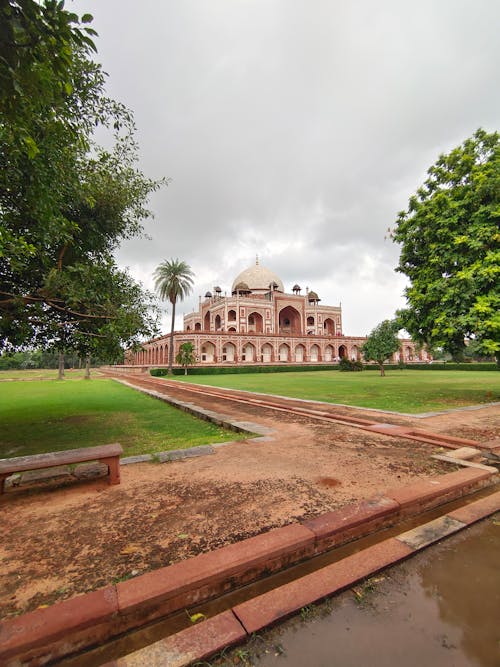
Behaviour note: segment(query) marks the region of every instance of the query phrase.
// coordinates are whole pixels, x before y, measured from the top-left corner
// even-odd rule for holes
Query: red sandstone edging
[[[314,554],[314,534],[299,524],[292,524],[233,544],[211,552],[205,553],[118,584],[117,589],[119,611],[128,627],[161,617],[219,595],[236,586],[255,580],[264,572],[269,574]]]
[[[476,490],[488,484],[495,473],[489,471],[467,468],[440,476],[430,478],[402,487],[397,487],[386,491],[386,496],[397,502],[400,506],[400,516],[403,517],[412,515],[461,497],[474,489]]]
[[[409,532],[384,541],[262,595],[235,606],[231,611],[240,622],[247,634],[241,641],[247,640],[250,635],[287,618],[302,608],[343,590],[383,569],[411,556],[428,546],[476,521],[492,514],[500,509],[500,491],[411,531],[416,535],[415,545],[407,544]],[[207,654],[207,644],[204,640],[203,624],[201,624],[131,654],[105,667],[138,667],[146,664],[152,667],[160,667],[167,664],[171,667],[186,667],[194,662],[207,658],[221,650],[222,645]],[[173,646],[175,662],[170,660],[171,654],[166,652]],[[218,624],[221,614],[210,620]],[[184,654],[178,652],[184,646]]]
[[[439,505],[492,482],[494,473],[469,468],[437,477],[429,478],[405,487],[389,490],[385,495],[297,524],[292,524],[152,572],[118,584],[13,618],[0,622],[0,664],[15,665],[21,660],[30,660],[30,665],[36,665],[67,654],[110,638],[154,619],[214,597],[265,574],[276,571],[335,545],[343,544],[382,526],[392,525],[399,519]],[[482,501],[482,512],[492,513],[500,495],[499,491],[490,502]],[[479,511],[463,508],[451,516],[461,522],[466,515],[472,517]],[[322,592],[321,586],[315,582],[311,590]],[[363,554],[376,553],[365,550]]]
[[[400,511],[399,503],[385,496],[377,496],[368,500],[352,504],[303,522],[302,525],[312,531],[316,538],[316,552],[320,553],[332,547],[363,536],[395,521]]]
[[[247,640],[247,633],[232,611],[228,610],[195,626],[186,629],[133,653],[119,659],[105,667],[140,667],[158,665],[162,665],[170,667],[181,667],[191,662],[202,660],[225,648]]]
[[[0,665],[4,660],[13,656],[19,656],[20,650],[24,660],[37,654],[40,647],[56,646],[70,637],[75,637],[84,630],[90,631],[86,635],[86,644],[90,634],[93,640],[101,638],[102,632],[101,626],[107,623],[118,614],[118,603],[115,586],[110,586],[105,588],[58,603],[50,607],[39,609],[15,618],[5,620],[0,623]],[[49,650],[52,658],[63,655],[55,648]]]
[[[393,538],[391,538],[285,585],[242,603],[232,609],[246,630],[250,634],[289,616],[303,607],[349,587],[359,580],[407,557],[413,553],[412,549]]]

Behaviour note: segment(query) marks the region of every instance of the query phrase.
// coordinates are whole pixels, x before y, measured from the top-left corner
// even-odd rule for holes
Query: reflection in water
[[[491,520],[486,521],[425,551],[405,563],[375,577],[375,592],[367,593],[360,605],[350,591],[308,614],[306,620],[296,618],[261,636],[255,647],[259,655],[251,658],[251,664],[260,667],[392,667],[498,667],[500,663],[500,527]]]
[[[480,536],[473,536],[467,532],[456,538],[452,548],[443,548],[419,570],[424,591],[435,599],[438,606],[440,618],[446,623],[456,626],[462,630],[461,646],[465,653],[484,667],[497,667],[500,663],[500,527],[490,521],[483,524]]]

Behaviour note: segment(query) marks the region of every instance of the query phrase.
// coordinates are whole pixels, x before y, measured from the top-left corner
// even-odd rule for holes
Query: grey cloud
[[[500,126],[500,88],[498,81],[500,4],[486,0],[427,0],[417,3],[406,0],[354,0],[348,3],[331,0],[218,0],[118,1],[80,0],[72,4],[76,11],[94,13],[99,57],[109,76],[108,92],[135,110],[141,152],[141,169],[151,177],[170,176],[173,182],[151,199],[157,220],[147,226],[153,240],[124,244],[117,257],[151,287],[151,270],[166,257],[179,257],[189,262],[197,276],[196,296],[184,304],[187,311],[196,306],[197,296],[219,283],[229,289],[234,276],[261,254],[263,264],[277,272],[288,286],[297,281],[317,290],[325,303],[343,302],[346,323],[355,328],[347,332],[365,333],[402,304],[403,278],[393,272],[399,249],[383,238],[437,156],[458,144],[480,126],[492,131]]]

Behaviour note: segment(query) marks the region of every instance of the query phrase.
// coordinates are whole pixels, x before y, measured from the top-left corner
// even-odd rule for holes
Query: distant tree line
[[[38,349],[39,350],[21,351],[0,355],[0,371],[11,370],[38,369],[55,369],[59,367],[60,360],[60,356],[58,352]],[[75,352],[67,352],[64,356],[64,368],[84,368],[86,359],[80,356]],[[92,366],[99,366],[108,363],[103,359],[92,359]]]

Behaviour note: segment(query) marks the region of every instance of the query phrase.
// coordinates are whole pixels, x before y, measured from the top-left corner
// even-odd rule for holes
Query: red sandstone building
[[[199,310],[184,316],[184,330],[174,334],[174,359],[181,344],[188,341],[193,343],[198,365],[227,365],[292,363],[301,364],[336,363],[340,358],[361,359],[361,348],[367,338],[343,335],[341,306],[320,305],[321,300],[315,292],[306,290],[304,295],[300,286],[295,284],[290,293],[286,293],[282,281],[275,273],[260,265],[257,259],[255,265],[244,270],[234,280],[230,296],[222,295],[221,287],[215,287],[213,293],[207,292],[204,298],[200,297]],[[140,351],[128,354],[128,363],[145,366],[168,364],[169,333],[144,344]],[[426,351],[416,352],[415,345],[410,339],[402,339],[400,350],[393,356],[392,361],[427,361]]]

